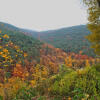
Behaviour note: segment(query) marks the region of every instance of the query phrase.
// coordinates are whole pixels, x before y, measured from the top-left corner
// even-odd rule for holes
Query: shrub
[[[15,98],[14,99],[14,100],[18,100],[22,99],[26,100],[30,100],[34,97],[38,95],[38,93],[36,89],[34,88],[30,88],[28,89],[25,87],[20,89],[19,90],[17,93]]]

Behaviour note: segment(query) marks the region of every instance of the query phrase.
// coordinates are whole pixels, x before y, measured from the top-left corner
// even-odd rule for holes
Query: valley
[[[95,55],[93,51],[94,50],[90,48],[90,42],[84,37],[89,34],[91,33],[87,30],[85,25],[75,26],[68,28],[64,28],[56,30],[46,31],[42,32],[38,32],[30,30],[18,28],[12,25],[0,22],[0,100],[21,100],[19,99],[27,100],[73,100],[78,100],[78,98],[92,98],[92,95],[97,94],[98,94],[98,90],[95,91],[93,90],[99,88],[99,82],[98,82],[100,71],[99,73],[99,68],[100,58]],[[95,80],[98,83],[94,84]],[[90,85],[94,86],[92,89]],[[87,91],[87,86],[88,88],[89,91]]]

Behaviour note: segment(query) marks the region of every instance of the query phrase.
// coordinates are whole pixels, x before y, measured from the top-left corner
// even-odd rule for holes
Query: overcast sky
[[[46,30],[55,29],[59,28],[72,26],[76,25],[85,24],[87,23],[87,16],[86,11],[82,6],[80,3],[80,0],[0,0],[0,21],[6,22],[18,26],[16,27],[20,27],[35,30],[41,31],[42,30]]]

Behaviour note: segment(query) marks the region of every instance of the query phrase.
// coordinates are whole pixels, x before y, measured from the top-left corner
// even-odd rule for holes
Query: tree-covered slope
[[[36,33],[39,35],[35,35],[34,32],[32,35],[37,38],[54,46],[58,48],[60,48],[65,51],[68,52],[72,52],[79,53],[80,50],[83,51],[83,54],[86,54],[90,56],[94,56],[93,50],[90,48],[90,44],[89,41],[84,37],[90,34],[89,30],[87,29],[86,25],[78,25],[80,26],[75,26],[67,28],[64,28],[56,30],[52,30],[40,32]]]
[[[34,99],[41,100],[67,100],[75,99],[73,100],[82,99],[87,99],[94,100],[94,98],[98,100],[99,96],[99,91],[100,91],[99,87],[100,81],[99,83],[100,77],[99,79],[100,74],[99,69],[100,71],[100,66],[90,67],[92,65],[100,63],[100,59],[98,58],[89,57],[86,55],[82,55],[82,51],[79,52],[79,54],[73,53],[69,51],[67,51],[71,53],[66,53],[62,50],[51,45],[46,43],[44,43],[36,39],[31,36],[27,36],[33,34],[33,31],[17,28],[11,25],[5,23],[1,23],[3,24],[0,24],[0,100],[17,100],[21,99],[28,100],[36,100]],[[72,41],[70,42],[76,43],[73,40],[74,38],[82,40],[84,36],[75,37],[78,36],[77,33],[73,32],[75,34],[72,34],[70,29],[69,37],[71,36],[72,38],[68,38],[68,32],[67,35],[67,42]],[[55,34],[55,38],[57,37],[63,39],[61,40],[62,42],[64,37],[66,39],[65,35],[63,35],[66,31],[60,34],[58,29],[58,33]],[[44,36],[38,35],[43,33],[35,33],[34,37],[40,38]],[[44,33],[48,36],[53,34],[54,35],[51,30],[50,34],[43,32]],[[73,29],[74,32],[76,30],[74,29]],[[72,35],[77,34],[74,36]],[[79,44],[78,41],[77,44]]]
[[[92,49],[90,48],[90,44],[88,40],[84,37],[90,34],[90,32],[87,28],[86,25],[72,26],[73,27],[64,28],[53,30],[44,31],[40,32],[35,31],[26,29],[22,29],[6,23],[0,22],[0,27],[3,27],[1,28],[9,30],[12,31],[10,30],[14,31],[24,33],[24,34],[33,36],[35,38],[50,44],[57,48],[60,48],[66,52],[72,52],[79,53],[79,51],[83,51],[83,54],[85,54],[89,56],[93,56],[96,54],[94,54]]]
[[[84,35],[83,32],[80,36],[79,34],[81,32],[81,28],[78,27],[83,27],[83,29],[84,31],[86,27],[84,26],[80,26],[72,27],[71,29],[69,28],[65,29],[67,28],[52,31],[42,32],[40,33],[40,39],[46,40],[46,36],[48,41],[50,40],[54,44],[55,42],[55,47],[54,46],[48,44],[43,42],[41,42],[35,38],[34,38],[31,36],[27,36],[33,34],[34,36],[35,37],[39,36],[39,34],[37,31],[34,35],[34,32],[30,30],[25,29],[21,29],[9,24],[4,23],[0,23],[0,29],[2,32],[2,33],[6,34],[10,37],[9,40],[10,41],[20,48],[23,52],[27,54],[28,56],[26,57],[30,63],[28,62],[26,62],[28,67],[35,66],[37,64],[44,65],[49,68],[52,66],[52,70],[54,68],[55,73],[58,69],[59,64],[61,64],[66,63],[68,67],[69,66],[74,67],[72,68],[79,67],[83,67],[86,60],[87,58],[90,62],[91,61],[89,57],[87,55],[83,55],[82,52],[78,54],[72,53],[73,52],[77,52],[84,49],[79,49],[81,48],[81,43],[83,44],[82,45],[87,45],[88,48],[89,46],[89,42],[86,42],[88,41],[84,39],[86,43],[82,42],[80,41],[82,41],[83,37],[87,34],[89,34],[87,30],[87,33]],[[61,48],[63,49],[65,47],[66,50],[61,50],[61,49],[55,48],[58,45],[59,48]],[[50,37],[52,37],[54,38],[53,41],[52,41],[48,38]],[[77,61],[80,59],[82,59],[82,62]],[[71,53],[66,53],[63,51],[69,52]],[[66,31],[69,31],[69,33],[66,33]],[[58,41],[55,39],[59,39]],[[76,65],[75,63],[77,63],[77,66]],[[78,46],[79,44],[80,46],[80,47]],[[86,49],[86,47],[83,48]],[[79,31],[80,28],[80,32]],[[89,52],[91,52],[90,50]],[[38,35],[35,35],[36,34]],[[65,36],[67,37],[64,37]],[[70,37],[72,38],[69,38]],[[71,60],[68,60],[69,59]]]
[[[93,49],[91,49],[90,45],[91,45],[90,43],[85,37],[90,34],[90,32],[87,28],[86,25],[72,26],[73,27],[64,28],[53,30],[44,31],[40,32],[35,31],[26,29],[22,29],[9,24],[0,22],[0,28],[4,30],[6,29],[6,30],[23,33],[26,35],[27,35],[31,36],[30,35],[39,40],[43,42],[45,42],[52,45],[57,48],[59,48],[68,53],[69,52],[79,53],[80,51],[84,52],[82,53],[85,54],[89,56],[95,56],[94,51],[93,53]],[[23,37],[20,37],[17,35],[19,38],[20,39]],[[12,33],[10,32],[9,32],[7,33]]]
[[[41,47],[42,44],[43,43],[38,40],[32,37],[27,35],[23,32],[21,31],[23,30],[12,25],[0,22],[0,29],[2,32],[2,33],[6,34],[10,37],[10,41],[12,41],[15,45],[19,46],[21,50],[22,50],[29,55],[28,56],[29,60],[33,59],[32,58],[36,60],[38,60],[38,59],[40,55],[39,53],[41,53],[39,51]]]

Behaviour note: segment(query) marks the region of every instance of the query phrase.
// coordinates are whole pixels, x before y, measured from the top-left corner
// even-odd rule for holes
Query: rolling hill
[[[93,56],[94,57],[95,55],[93,51],[94,50],[90,48],[91,43],[90,45],[90,43],[85,37],[90,34],[90,32],[87,28],[86,25],[78,25],[80,26],[75,26],[71,27],[58,29],[56,30],[52,30],[40,32],[37,32],[37,36],[35,32],[35,35],[34,32],[30,34],[34,35],[32,36],[40,40],[52,45],[57,48],[60,48],[64,51],[68,53],[69,52],[79,53],[79,51],[82,51],[84,55],[85,54],[89,56]]]
[[[17,100],[21,99],[28,100],[69,100],[73,99],[76,100],[85,98],[85,99],[89,98],[93,98],[93,96],[98,95],[100,90],[99,87],[100,82],[99,84],[100,77],[99,79],[100,71],[99,73],[100,67],[100,66],[96,66],[90,67],[91,66],[100,63],[100,59],[87,56],[88,55],[82,55],[88,53],[86,52],[82,51],[87,49],[88,48],[90,56],[92,56],[92,49],[89,48],[90,44],[84,37],[89,34],[89,32],[84,25],[69,28],[65,28],[57,30],[41,32],[38,32],[25,29],[22,29],[9,24],[4,23],[0,23],[0,100]],[[75,53],[79,52],[79,54]],[[59,48],[54,48],[57,47]]]
[[[29,60],[33,59],[38,60],[39,60],[39,54],[40,56],[39,51],[41,47],[41,46],[43,43],[36,39],[27,35],[26,34],[26,33],[22,31],[24,29],[21,29],[9,24],[0,22],[0,29],[2,32],[3,33],[9,35],[10,39],[10,41],[11,41],[16,45],[20,47],[20,49],[29,54],[28,55]]]
[[[90,43],[85,37],[90,34],[90,32],[87,28],[86,25],[81,25],[64,28],[54,30],[42,31],[40,32],[26,29],[22,29],[9,24],[4,23],[0,22],[0,26],[4,25],[3,26],[3,28],[5,28],[9,30],[9,29],[11,30],[20,32],[25,34],[26,35],[32,36],[37,39],[41,41],[49,44],[54,46],[55,48],[59,48],[63,50],[64,52],[71,53],[69,52],[80,53],[78,52],[82,51],[82,54],[86,54],[86,55],[94,57],[95,55],[93,50],[90,46],[92,45]]]
[[[11,46],[12,49],[10,50],[11,52],[11,57],[17,62],[18,59],[15,58],[16,54],[16,50],[13,50],[14,47],[15,49],[18,45],[18,48],[20,48],[20,50],[27,54],[27,55],[26,59],[23,59],[21,60],[24,61],[27,67],[30,68],[36,65],[37,64],[46,65],[44,66],[48,67],[52,64],[54,65],[51,65],[55,67],[55,68],[59,66],[59,64],[63,63],[65,62],[65,58],[63,58],[67,56],[65,52],[64,52],[60,49],[54,47],[43,42],[42,42],[35,38],[31,36],[30,35],[32,34],[28,32],[32,32],[32,33],[34,32],[26,29],[21,29],[12,25],[4,23],[1,22],[0,25],[0,30],[3,35],[7,34],[9,37],[9,42],[7,43],[10,47]],[[6,42],[4,38],[3,42],[4,40],[4,44]],[[22,55],[20,56],[23,58]],[[48,63],[50,62],[51,64]],[[12,45],[11,43],[12,41]],[[3,43],[2,45],[4,45]],[[62,59],[61,57],[62,55]],[[7,48],[8,50],[8,47]],[[52,69],[53,71],[53,68]]]
[[[89,31],[87,30],[85,25],[72,27],[70,28],[66,28],[55,30],[41,32],[31,31],[33,30],[22,29],[9,24],[4,23],[0,22],[0,31],[1,29],[2,33],[7,34],[10,38],[9,40],[13,42],[16,45],[25,53],[27,53],[28,56],[27,57],[28,62],[25,62],[29,64],[25,65],[31,68],[31,66],[35,66],[37,64],[44,65],[49,68],[50,68],[52,65],[54,69],[55,67],[57,72],[58,68],[59,64],[67,63],[66,62],[67,59],[71,59],[71,60],[75,59],[75,61],[74,63],[69,65],[70,61],[67,61],[68,64],[67,65],[73,67],[75,67],[74,64],[77,60],[78,64],[77,67],[82,67],[85,65],[83,64],[78,62],[80,60],[78,59],[83,59],[83,63],[86,59],[90,59],[87,54],[91,55],[89,56],[93,56],[93,54],[92,49],[89,48],[90,44],[84,37],[85,37],[85,35],[89,34]],[[14,58],[15,53],[12,53],[12,57]],[[81,54],[78,52],[83,51]],[[14,51],[13,51],[11,52],[16,52]],[[89,54],[88,52],[89,50]],[[22,61],[24,61],[23,59]],[[39,39],[41,40],[38,40]]]

